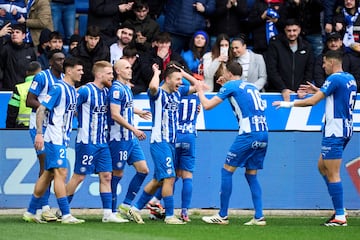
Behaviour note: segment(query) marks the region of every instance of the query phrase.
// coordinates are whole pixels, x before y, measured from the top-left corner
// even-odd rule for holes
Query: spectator
[[[351,44],[355,42],[360,42],[360,20],[359,13],[360,15],[359,1],[357,0],[344,0],[344,6],[338,15],[336,15],[334,20],[335,24],[335,31],[341,32],[343,36],[343,43],[345,47],[349,50],[348,48],[350,48]]]
[[[23,83],[16,84],[15,87],[16,88],[8,104],[6,124],[6,128],[29,128],[30,115],[32,108],[26,106],[26,101],[29,89],[33,79],[36,74],[41,71],[41,66],[39,62],[33,60],[28,66],[26,70],[26,75],[25,82]]]
[[[134,16],[125,21],[123,25],[128,24],[133,26],[135,30],[136,35],[134,37],[136,44],[136,48],[141,52],[145,52],[151,49],[153,40],[155,36],[157,36],[160,31],[160,27],[158,23],[148,15],[149,11],[149,7],[148,3],[144,0],[135,0],[132,8],[134,13]]]
[[[165,6],[164,31],[171,33],[172,43],[172,47],[173,51],[180,54],[182,50],[187,50],[188,44],[194,33],[198,30],[205,30],[206,26],[206,17],[208,17],[214,12],[215,8],[215,0],[201,0],[197,1],[189,0],[169,0]]]
[[[7,12],[5,8],[1,7],[0,8],[0,27],[2,27],[8,23],[15,24],[16,24],[18,19],[20,19],[21,16],[17,11],[15,7],[12,12]]]
[[[75,29],[76,11],[75,0],[51,0],[50,4],[51,8],[52,18],[54,26],[54,30],[60,32],[63,37],[63,39],[66,46],[67,44],[68,46],[71,35],[74,34]]]
[[[245,40],[243,36],[239,38],[234,38],[231,43],[231,47],[234,57],[234,61],[238,62],[242,67],[242,74],[241,79],[254,84],[259,90],[264,90],[264,87],[267,82],[267,75],[265,62],[263,57],[261,54],[257,54],[248,49]]]
[[[23,83],[26,76],[26,69],[30,62],[36,60],[36,54],[33,48],[28,44],[24,43],[25,35],[26,30],[24,24],[17,24],[12,26],[11,38],[5,45],[1,47],[0,54],[0,71],[2,78],[0,81],[2,84],[1,90],[15,91],[15,85],[19,83]]]
[[[343,6],[343,0],[325,0],[327,1],[322,1],[324,10],[323,12],[324,18],[324,29],[325,33],[330,33],[334,31],[333,25],[334,23],[334,19],[333,19],[335,14],[340,7]]]
[[[124,47],[128,46],[132,44],[134,40],[135,30],[132,25],[128,24],[122,24],[122,25],[118,27],[116,34],[118,39],[116,43],[113,43],[110,47],[110,62],[114,65],[116,61],[120,59],[122,56]]]
[[[288,0],[287,15],[297,19],[300,23],[301,27],[301,36],[307,41],[311,44],[313,52],[315,57],[321,54],[323,47],[322,31],[321,20],[321,14],[323,10],[323,1],[319,0],[308,1],[300,0]]]
[[[95,26],[99,27],[100,31],[100,36],[103,40],[104,43],[108,46],[117,41],[116,35],[117,26],[121,25],[129,16],[130,12],[131,13],[133,2],[132,0],[89,0],[89,6],[88,21],[87,26]]]
[[[228,60],[232,60],[232,53],[230,49],[230,38],[225,34],[220,34],[217,38],[215,43],[212,47],[211,52],[205,53],[203,57],[204,63],[204,79],[205,83],[209,86],[209,91],[217,92],[221,87],[216,81],[219,76],[221,76],[225,65],[224,65]]]
[[[231,38],[238,36],[241,33],[247,33],[247,23],[245,20],[248,14],[247,7],[247,0],[215,0],[216,4],[215,11],[211,14],[210,18],[210,22],[209,33],[211,37],[211,47],[215,41],[217,36],[222,33],[226,34]]]
[[[327,34],[326,43],[324,50],[322,54],[316,58],[314,66],[313,75],[313,79],[315,86],[320,88],[323,84],[328,76],[325,72],[323,65],[323,58],[326,52],[330,50],[338,51],[342,51],[344,55],[342,61],[342,67],[344,71],[352,74],[355,78],[357,82],[358,93],[360,89],[360,64],[359,53],[355,52],[346,52],[344,47],[340,33],[332,32],[333,33]]]
[[[173,51],[171,47],[172,43],[170,34],[166,32],[162,32],[155,38],[154,45],[153,49],[147,53],[140,56],[141,66],[141,76],[148,86],[153,75],[153,71],[152,68],[153,64],[157,64],[161,72],[160,79],[163,79],[163,75],[167,64],[171,61],[176,61],[182,66],[189,72],[187,65],[183,58],[177,52]]]
[[[202,80],[204,79],[204,73],[203,56],[207,51],[209,44],[209,37],[207,33],[203,31],[199,31],[195,32],[193,37],[189,45],[189,50],[186,51],[181,53],[181,55],[187,64],[190,70],[197,79]]]
[[[266,63],[268,78],[268,82],[267,91],[281,92],[284,101],[289,101],[291,93],[296,92],[301,84],[306,84],[307,81],[311,83],[312,77],[313,65],[314,59],[311,47],[306,41],[304,41],[300,35],[301,29],[299,22],[294,19],[288,19],[285,24],[284,33],[271,39],[265,59]],[[297,93],[301,98],[301,91]]]
[[[95,26],[88,26],[86,34],[79,43],[78,46],[73,49],[70,53],[71,55],[81,59],[83,63],[84,70],[84,74],[82,76],[80,83],[77,83],[76,86],[77,87],[93,81],[94,78],[92,74],[92,68],[94,63],[101,60],[108,61],[110,60],[110,54],[109,47],[105,45],[100,36],[100,31],[99,27]]]
[[[270,38],[278,34],[283,28],[282,23],[282,19],[286,17],[286,11],[284,6],[283,0],[256,0],[254,4],[252,9],[249,14],[248,21],[249,28],[252,35],[253,49],[254,52],[260,54],[264,54],[267,49]]]
[[[51,13],[50,5],[48,0],[26,0],[27,9],[27,19],[23,18],[18,22],[26,22],[27,32],[26,43],[32,43],[36,48],[40,44],[39,40],[41,33],[43,29],[48,29],[53,32],[53,25]]]
[[[77,34],[73,34],[70,38],[69,47],[69,52],[71,52],[74,48],[78,46],[78,45],[81,40],[81,36]]]
[[[46,49],[49,45],[51,30],[47,28],[46,28],[41,31],[38,41],[39,43],[37,47],[37,54],[39,55],[43,54],[46,50]]]
[[[60,32],[54,31],[50,33],[49,37],[49,41],[48,45],[45,49],[44,53],[43,53],[38,57],[38,61],[40,62],[42,69],[48,69],[49,67],[49,52],[55,49],[62,50],[64,53],[63,46],[63,38]]]
[[[12,30],[11,29],[11,23],[9,23],[0,28],[0,38],[3,38],[3,37],[8,35],[10,34]],[[4,39],[0,39],[2,40]],[[0,48],[1,50],[1,46]],[[2,44],[2,41],[1,42]]]

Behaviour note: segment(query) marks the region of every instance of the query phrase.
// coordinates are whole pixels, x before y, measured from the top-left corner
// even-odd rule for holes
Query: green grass
[[[346,240],[359,239],[360,229],[360,217],[353,217],[348,220],[349,227],[331,227],[319,226],[327,219],[318,217],[277,217],[273,216],[267,217],[267,226],[242,226],[244,222],[250,219],[249,216],[230,216],[230,225],[211,225],[202,222],[199,215],[192,216],[192,221],[185,225],[167,225],[159,221],[153,221],[145,219],[146,225],[139,225],[133,222],[121,224],[111,223],[101,223],[101,216],[95,215],[80,216],[87,221],[86,223],[77,225],[64,225],[55,222],[44,224],[27,223],[23,222],[20,215],[0,215],[0,240],[10,240],[14,239],[19,240],[27,239],[46,240],[55,240],[59,239],[66,240],[80,240],[84,239],[89,240],[131,240],[135,239],[144,240],[150,239],[163,240],[181,239],[182,240],[192,239],[199,240],[207,240],[212,239],[225,240],[238,239],[243,240],[252,239],[265,240],[269,239],[273,240],[323,240]]]

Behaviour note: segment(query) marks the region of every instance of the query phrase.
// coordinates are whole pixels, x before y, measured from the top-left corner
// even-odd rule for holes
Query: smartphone
[[[220,47],[220,55],[223,56],[228,56],[228,47]]]

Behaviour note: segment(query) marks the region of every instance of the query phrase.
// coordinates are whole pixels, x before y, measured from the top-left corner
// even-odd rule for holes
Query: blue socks
[[[37,198],[33,195],[32,195],[29,205],[28,209],[27,211],[33,214],[36,214],[36,210],[41,208],[40,203],[41,198]]]
[[[163,198],[165,211],[166,217],[173,216],[174,214],[174,200],[173,195],[169,196]]]
[[[121,179],[121,177],[116,176],[112,176],[111,184],[112,198],[112,212],[116,212],[117,206],[117,188],[118,184]]]
[[[184,179],[183,180],[182,197],[182,208],[186,208],[186,209],[190,208],[190,205],[192,197],[192,190],[193,186],[192,182],[192,178],[186,178]]]
[[[45,192],[41,198],[40,196],[39,202],[40,200],[40,204],[41,208],[43,206],[49,205],[48,200],[49,200],[50,192],[51,184],[50,184]]]
[[[104,192],[100,193],[100,195],[102,203],[103,209],[112,209],[112,193],[110,192]]]
[[[147,174],[136,172],[135,176],[132,179],[129,185],[129,186],[124,202],[126,204],[131,205],[131,204],[139,190],[147,175]]]
[[[333,183],[329,182],[328,185],[328,190],[330,195],[332,199],[333,205],[336,213],[334,214],[339,215],[344,215],[343,196],[343,189],[342,184],[341,182],[337,182]]]
[[[143,191],[142,195],[140,197],[136,203],[134,205],[136,208],[140,210],[143,209],[146,204],[151,200],[152,196],[153,195],[146,193],[148,192]]]
[[[221,183],[220,202],[220,210],[219,215],[222,217],[227,217],[228,214],[229,202],[232,191],[232,177],[233,173],[223,168],[222,167],[221,174]]]
[[[245,174],[246,179],[250,188],[252,195],[252,199],[255,211],[255,219],[260,219],[262,216],[263,218],[262,205],[262,193],[260,185],[257,179],[257,175]]]
[[[62,216],[64,216],[70,214],[70,210],[69,203],[67,199],[67,197],[63,197],[61,198],[57,198],[57,202],[62,214]]]

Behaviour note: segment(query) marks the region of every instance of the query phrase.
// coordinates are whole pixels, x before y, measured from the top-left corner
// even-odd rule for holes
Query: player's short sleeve
[[[188,85],[182,85],[179,87],[179,91],[181,96],[185,96],[189,95],[190,86]]]
[[[86,102],[90,93],[90,92],[89,88],[85,85],[81,87],[80,87],[77,92],[77,106],[79,106],[83,104],[85,102]]]
[[[61,98],[61,87],[56,85],[54,85],[50,90],[48,94],[47,94],[45,98],[41,103],[43,105],[49,110],[51,110],[55,108],[59,103]]]
[[[41,71],[40,73],[36,74],[33,79],[29,89],[29,92],[37,96],[39,96],[42,90],[45,86],[45,80],[44,75]]]
[[[325,95],[325,96],[329,96],[330,95],[334,92],[337,87],[338,80],[340,76],[336,75],[338,74],[333,74],[329,76],[328,76],[320,89]]]
[[[109,95],[109,100],[110,104],[114,104],[121,105],[121,102],[125,94],[124,89],[121,87],[117,86],[113,86],[110,90]]]
[[[228,82],[226,83],[221,87],[219,91],[216,95],[217,96],[221,99],[224,100],[227,98],[232,94],[233,90],[233,86],[232,82]]]

